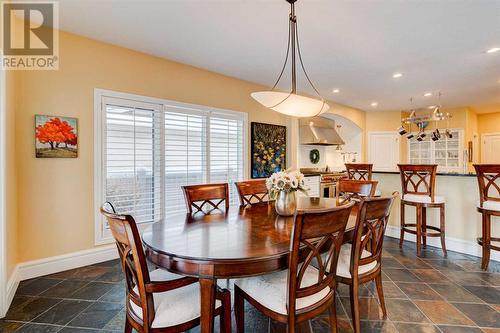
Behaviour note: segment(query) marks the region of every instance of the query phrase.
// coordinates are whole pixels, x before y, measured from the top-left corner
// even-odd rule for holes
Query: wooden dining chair
[[[374,196],[378,182],[377,181],[361,180],[342,179],[337,182],[336,187],[336,196],[337,204],[342,204],[353,200],[358,201],[365,197],[370,197]]]
[[[345,163],[346,170],[348,175],[348,178],[354,180],[372,180],[372,174],[373,164],[365,163]]]
[[[277,321],[288,324],[288,333],[294,333],[298,323],[312,319],[328,309],[330,313],[330,323],[332,332],[337,332],[336,321],[335,300],[336,280],[334,272],[336,271],[338,257],[349,216],[354,202],[346,205],[320,210],[315,210],[300,212],[295,215],[290,244],[290,250],[288,270],[261,276],[241,279],[235,281],[235,312],[237,329],[238,333],[244,332],[244,301],[246,300],[265,315]],[[325,259],[321,257],[321,252],[326,246],[328,250]]]
[[[260,179],[258,180],[253,180],[238,182],[235,183],[240,199],[240,203],[242,206],[249,205],[256,203],[260,203],[269,201],[269,197],[265,179]]]
[[[491,249],[498,251],[500,251],[500,246],[493,245],[492,242],[500,242],[500,237],[491,237],[491,216],[495,216],[500,217],[500,164],[474,164],[477,176],[479,188],[480,200],[478,204],[477,211],[482,214],[482,237],[477,238],[478,244],[482,246],[482,260],[481,267],[484,271],[488,268],[490,257],[490,253]]]
[[[436,164],[397,164],[400,170],[400,174],[402,187],[402,194],[400,216],[401,221],[400,248],[403,246],[405,232],[417,235],[416,236],[417,257],[421,255],[421,243],[425,249],[427,237],[441,237],[442,250],[445,256],[447,255],[445,240],[445,198],[441,196],[437,196],[435,189],[437,166]],[[427,208],[438,208],[440,211],[440,227],[427,225]],[[405,223],[405,205],[414,206],[416,209],[416,223]],[[433,232],[426,231],[431,229]]]
[[[160,269],[149,272],[140,236],[134,218],[130,215],[116,214],[108,202],[102,206],[100,211],[107,219],[111,232],[115,240],[126,280],[126,312],[125,333],[131,333],[133,328],[140,333],[152,333],[183,332],[199,325],[200,321],[200,290],[197,278],[186,277]],[[217,289],[214,316],[220,315],[220,321],[221,333],[231,333],[231,296],[229,291],[224,289]]]
[[[400,194],[394,191],[392,197],[362,198],[359,207],[353,238],[352,244],[347,243],[342,246],[339,257],[336,274],[339,282],[349,285],[351,306],[352,320],[355,333],[361,332],[360,327],[359,286],[370,281],[375,280],[378,295],[384,318],[387,316],[382,285],[381,265],[382,247],[386,228],[394,199]]]
[[[223,183],[219,184],[207,184],[183,186],[183,189],[187,210],[189,214],[195,214],[200,212],[208,214],[216,210],[222,210],[220,206],[224,203],[225,212],[227,212],[229,205],[229,187],[227,183]]]

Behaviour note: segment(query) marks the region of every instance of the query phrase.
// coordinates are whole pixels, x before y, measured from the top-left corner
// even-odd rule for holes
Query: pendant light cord
[[[288,30],[288,35],[287,50],[286,54],[285,61],[282,68],[277,80],[276,81],[271,90],[274,90],[281,79],[283,75],[287,65],[288,61],[290,48],[291,36],[291,26],[289,23]]]

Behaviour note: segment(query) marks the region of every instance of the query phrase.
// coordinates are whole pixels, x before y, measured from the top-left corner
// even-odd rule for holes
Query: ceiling
[[[500,52],[489,54],[484,51],[494,47],[500,47],[500,1],[494,0],[371,0],[302,0],[297,2],[300,44],[305,64],[311,78],[326,99],[365,110],[399,110],[409,108],[409,100],[413,95],[415,107],[424,107],[437,103],[437,97],[423,97],[424,92],[443,92],[442,103],[445,107],[470,106],[480,112],[500,111]],[[273,84],[281,68],[285,53],[289,6],[284,0],[135,0],[60,0],[60,29],[103,41],[265,85]],[[305,78],[299,74],[299,91],[312,93],[305,83]],[[391,76],[398,71],[404,74],[396,80]],[[286,88],[290,78],[285,76],[282,88]],[[336,95],[332,91],[335,87],[341,91]],[[378,107],[372,107],[371,102],[378,102]]]

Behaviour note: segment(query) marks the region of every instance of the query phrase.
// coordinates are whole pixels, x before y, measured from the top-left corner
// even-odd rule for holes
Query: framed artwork
[[[35,149],[37,158],[76,158],[78,155],[78,129],[77,118],[64,117],[60,116],[35,115]]]
[[[286,126],[277,125],[252,122],[251,125],[251,178],[268,178],[272,173],[287,169],[286,168]]]

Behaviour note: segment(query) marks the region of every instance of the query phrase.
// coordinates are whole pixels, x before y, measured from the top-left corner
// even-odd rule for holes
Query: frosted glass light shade
[[[275,111],[286,115],[298,117],[310,117],[315,116],[327,111],[329,109],[329,105],[320,100],[304,96],[282,92],[269,91],[251,92],[251,96],[262,105]]]

